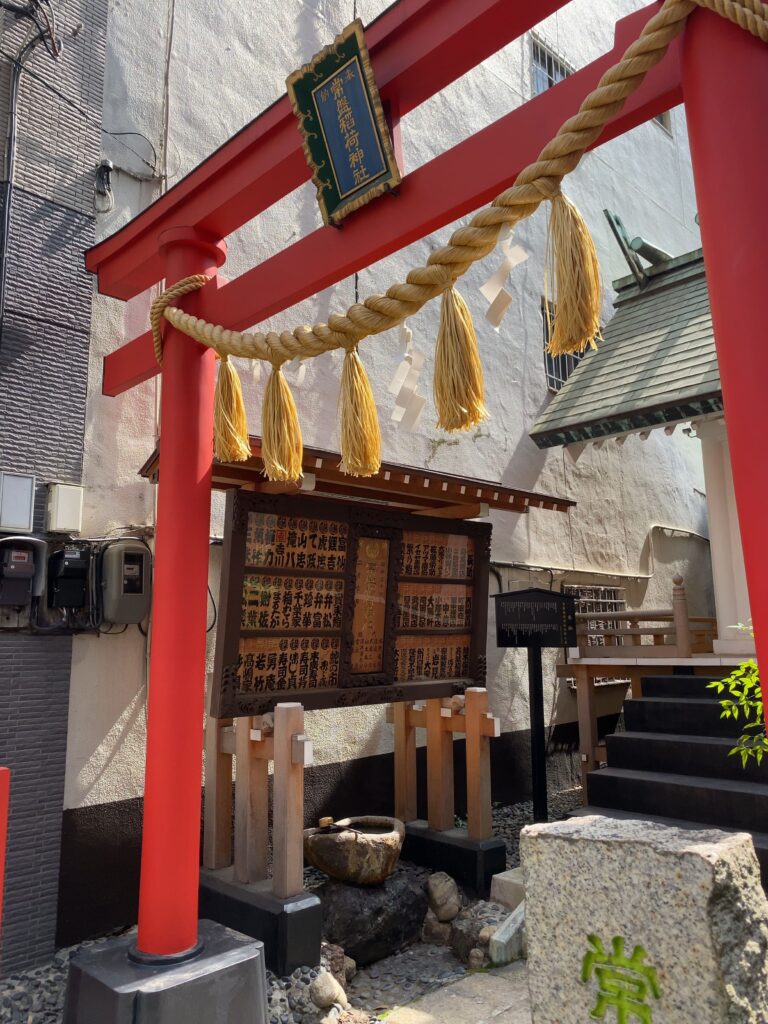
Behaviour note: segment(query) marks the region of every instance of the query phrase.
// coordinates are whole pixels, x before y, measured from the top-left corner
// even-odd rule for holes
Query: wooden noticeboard
[[[487,524],[416,517],[379,506],[317,498],[265,496],[233,491],[228,494],[212,713],[216,718],[261,714],[283,700],[297,700],[310,709],[446,696],[469,685],[484,685],[490,540],[491,528]]]
[[[523,590],[494,595],[496,603],[497,647],[573,647],[577,646],[575,610],[575,598],[560,593],[539,588],[528,588]]]

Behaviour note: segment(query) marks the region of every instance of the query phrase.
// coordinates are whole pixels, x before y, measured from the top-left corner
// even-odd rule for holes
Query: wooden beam
[[[126,300],[164,278],[164,270],[159,254],[160,237],[166,229],[180,225],[202,228],[224,238],[310,178],[294,113],[285,94],[137,217],[86,254],[86,268],[99,274],[99,291]],[[366,41],[382,100],[400,118],[562,6],[567,0],[528,0],[527,4],[504,0],[399,0],[366,28]],[[365,219],[368,208],[355,215],[357,220]]]
[[[412,513],[417,516],[429,515],[437,518],[454,519],[473,519],[483,517],[487,517],[489,513],[489,504],[482,502],[444,506],[438,509],[426,511],[417,510]]]
[[[513,182],[522,168],[532,162],[562,122],[575,113],[583,99],[658,9],[655,3],[617,22],[615,49],[404,177],[396,200],[370,203],[360,216],[351,217],[340,231],[331,227],[320,228],[224,286],[212,300],[206,318],[237,330],[247,329],[433,232],[485,204]],[[595,147],[682,102],[677,42],[673,43],[664,59],[648,73],[644,82],[607,126]],[[157,372],[149,331],[125,345],[118,361],[115,352],[104,360],[103,394],[116,395]],[[506,12],[511,17],[516,7],[529,6],[509,4]]]

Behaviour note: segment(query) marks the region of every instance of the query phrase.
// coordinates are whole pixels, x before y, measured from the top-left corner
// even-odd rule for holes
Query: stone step
[[[703,822],[713,826],[748,831],[764,829],[768,820],[768,785],[749,781],[738,781],[660,772],[648,772],[609,767],[589,773],[587,783],[589,803],[597,806],[610,807],[647,814],[661,814],[666,817]]]
[[[715,737],[738,737],[743,731],[743,721],[730,718],[722,718],[720,705],[715,700],[698,698],[679,699],[675,698],[643,697],[626,700],[624,704],[624,716],[627,731],[682,734]]]
[[[641,678],[641,690],[644,697],[717,700],[718,696],[714,690],[707,688],[709,683],[720,679],[727,675],[729,670],[725,667],[721,675],[706,676],[677,674],[654,676],[645,676]]]
[[[754,758],[748,761],[746,767],[742,767],[741,756],[729,754],[734,746],[734,737],[715,737],[657,732],[631,732],[627,731],[606,736],[608,763],[610,767],[727,779],[741,781],[768,782],[768,763],[758,765]]]
[[[688,830],[711,830],[714,826],[703,822],[677,818],[667,817],[646,813],[640,814],[634,811],[615,808],[609,808],[590,804],[568,813],[568,817],[578,817],[596,815],[623,820],[643,820]],[[761,870],[762,886],[768,891],[768,833],[764,832],[750,831]],[[737,832],[742,830],[716,826],[721,831],[730,833]]]

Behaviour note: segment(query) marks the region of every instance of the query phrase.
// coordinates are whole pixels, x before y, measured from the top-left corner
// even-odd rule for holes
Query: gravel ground
[[[531,800],[513,805],[493,805],[493,818],[494,834],[505,841],[507,848],[507,868],[518,867],[520,862],[519,847],[520,830],[526,825],[533,823],[533,805]],[[548,799],[549,821],[556,821],[565,818],[569,812],[582,806],[582,791],[580,786],[558,793],[550,793]]]
[[[384,959],[357,972],[348,987],[348,997],[353,1006],[378,1014],[408,1003],[444,985],[464,977],[467,972],[466,966],[460,962],[449,948],[419,942],[405,950]]]
[[[359,971],[348,988],[351,1004],[372,1013],[384,1011],[408,1002],[465,975],[467,970],[448,948],[417,943],[407,949]],[[0,981],[0,1024],[61,1024],[69,959],[81,948],[95,944],[91,942],[58,951],[50,962]],[[269,974],[270,1024],[311,1024],[318,1019],[309,1001],[308,987],[317,972],[315,967],[303,967],[284,980]],[[514,805],[496,805],[493,810],[494,832],[506,841],[508,868],[519,865],[519,834],[522,827],[532,822],[532,803],[525,802]],[[581,804],[581,789],[575,788],[549,796],[550,820],[559,820]],[[318,872],[308,868],[306,875],[307,888],[312,889],[326,879]],[[426,870],[407,865],[418,876],[429,874]]]

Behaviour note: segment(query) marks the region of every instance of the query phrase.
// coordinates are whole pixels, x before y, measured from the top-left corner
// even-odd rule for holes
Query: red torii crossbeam
[[[212,439],[213,353],[168,327],[164,348],[161,423],[163,470],[159,486],[138,947],[143,953],[172,956],[194,948],[197,938],[200,790]],[[761,520],[768,493],[768,474],[762,472],[762,438],[755,419],[764,399],[758,366],[762,311],[760,256],[768,219],[752,188],[731,186],[735,154],[743,168],[765,167],[768,162],[768,117],[760,98],[768,94],[768,58],[761,43],[711,13],[695,12],[682,45],[674,45],[598,142],[602,143],[684,100],[686,104],[735,483],[758,648],[768,650],[768,600],[762,578],[767,546]],[[353,215],[340,231],[323,228],[226,285],[219,279],[183,302],[186,309],[234,329],[248,327],[477,207],[507,186],[539,150],[660,6],[655,3],[618,23],[616,50],[404,178],[399,198],[384,197]],[[162,278],[172,282],[194,273],[212,273],[225,261],[224,237],[310,177],[295,124],[283,98],[136,219],[88,253],[87,267],[98,274],[100,291],[126,300]],[[368,28],[366,37],[383,98],[396,119],[563,5],[566,0],[402,0]],[[104,393],[117,395],[158,372],[148,335],[142,335],[105,359]]]
[[[244,330],[368,266],[483,205],[512,183],[521,169],[533,160],[560,124],[618,59],[657,8],[653,5],[622,20],[617,26],[614,50],[535,98],[404,177],[396,202],[375,203],[345,221],[342,232],[332,227],[322,227],[222,287],[207,308],[207,317],[214,322],[226,322],[229,329]],[[599,145],[682,102],[677,42],[608,126],[599,140]],[[104,359],[103,393],[114,396],[159,372],[149,330]],[[109,282],[110,257],[98,256],[111,239],[89,253],[88,267],[98,271],[101,288],[102,265]],[[207,230],[213,217],[205,215],[197,225]],[[242,214],[249,219],[252,205]],[[292,129],[301,144],[294,122]],[[282,195],[292,188],[289,181]]]

